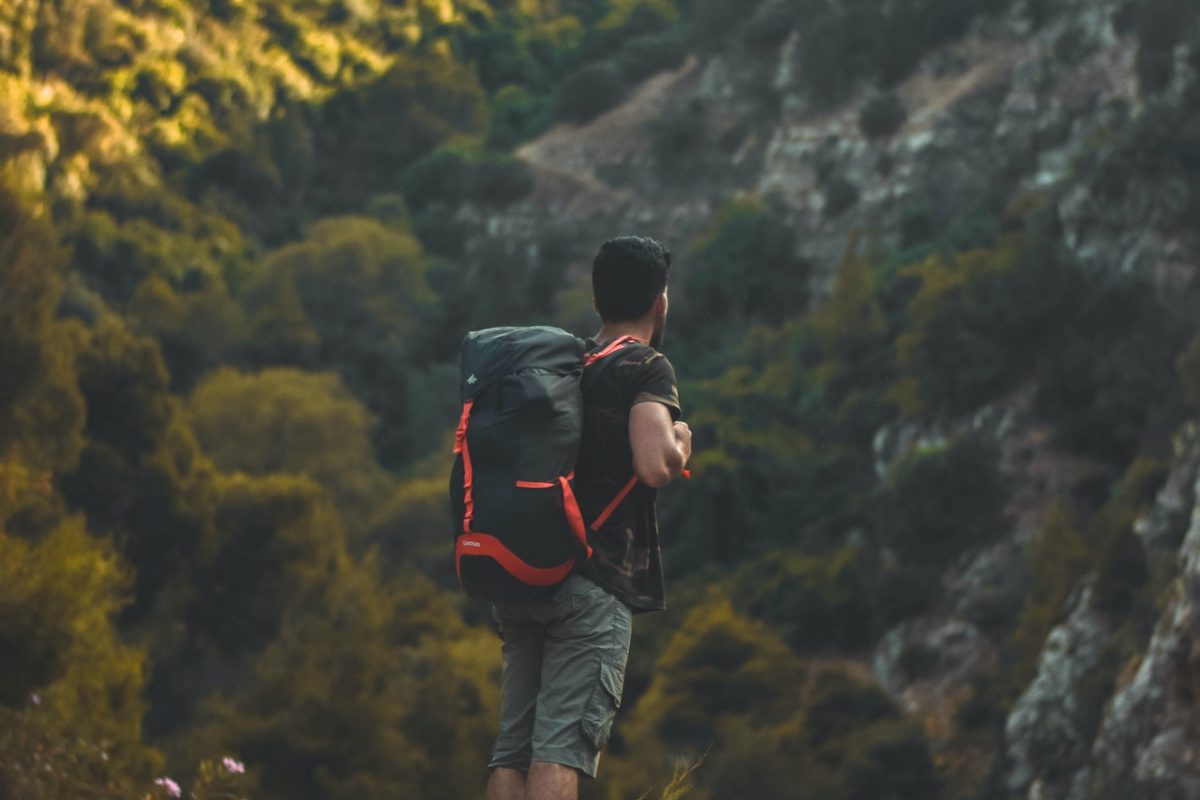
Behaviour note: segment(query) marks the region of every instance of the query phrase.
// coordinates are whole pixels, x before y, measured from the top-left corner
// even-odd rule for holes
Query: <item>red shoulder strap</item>
[[[636,342],[642,343],[642,340],[630,335],[618,337],[598,352],[586,354],[584,357],[583,364],[585,368],[590,366],[623,348],[628,344]]]

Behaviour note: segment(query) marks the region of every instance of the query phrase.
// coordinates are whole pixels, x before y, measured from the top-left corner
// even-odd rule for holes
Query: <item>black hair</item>
[[[603,242],[593,261],[593,292],[601,319],[607,322],[622,322],[640,319],[648,312],[659,295],[666,288],[671,262],[671,253],[663,244],[651,238],[634,236],[623,236]]]

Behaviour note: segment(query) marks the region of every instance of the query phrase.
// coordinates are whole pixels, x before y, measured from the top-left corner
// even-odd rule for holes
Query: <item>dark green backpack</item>
[[[567,577],[579,562],[591,558],[588,527],[596,531],[637,482],[634,477],[597,520],[586,526],[574,494],[574,470],[582,436],[583,408],[580,381],[584,369],[637,340],[623,336],[596,353],[586,354],[584,341],[560,329],[542,326],[495,328],[468,333],[461,346],[461,382],[462,412],[455,439],[456,457],[450,480],[451,508],[455,526],[455,567],[466,593],[493,601],[527,601],[546,595]]]

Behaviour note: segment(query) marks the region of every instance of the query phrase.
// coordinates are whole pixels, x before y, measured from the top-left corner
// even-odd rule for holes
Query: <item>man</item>
[[[501,728],[489,766],[488,800],[577,800],[579,774],[594,778],[621,696],[630,640],[632,614],[665,608],[655,504],[656,490],[680,475],[691,455],[691,432],[679,419],[680,409],[673,367],[657,349],[663,338],[668,307],[667,284],[671,253],[656,240],[629,236],[604,242],[593,260],[593,304],[603,325],[588,347],[594,353],[624,335],[638,339],[583,372],[584,430],[574,489],[587,519],[596,519],[635,474],[639,480],[593,538],[594,555],[543,601],[497,604],[494,611],[503,642]]]

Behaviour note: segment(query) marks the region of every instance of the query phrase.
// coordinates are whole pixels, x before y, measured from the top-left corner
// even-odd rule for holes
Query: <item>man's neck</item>
[[[654,328],[653,323],[646,323],[638,321],[632,322],[605,322],[594,338],[596,342],[612,341],[623,336],[632,336],[644,343],[649,342],[653,333]]]

